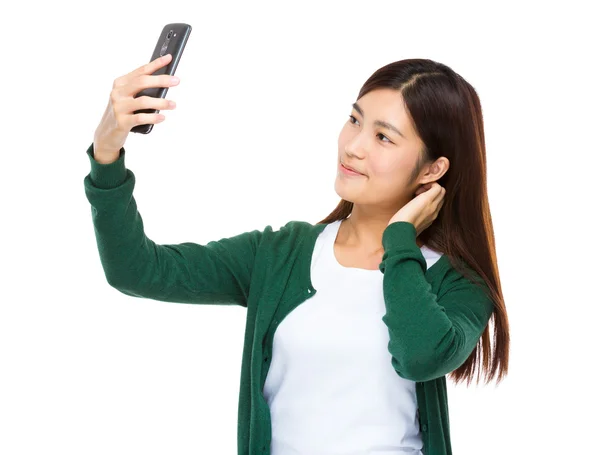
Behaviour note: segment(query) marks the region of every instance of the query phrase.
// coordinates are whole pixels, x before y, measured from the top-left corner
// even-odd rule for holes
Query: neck
[[[398,210],[395,210],[389,213],[367,214],[361,208],[354,205],[352,212],[349,218],[343,220],[338,237],[338,242],[350,248],[355,248],[365,252],[369,252],[373,254],[384,251],[382,243],[383,233],[387,227],[390,220]],[[418,237],[415,241],[420,248],[424,245]]]

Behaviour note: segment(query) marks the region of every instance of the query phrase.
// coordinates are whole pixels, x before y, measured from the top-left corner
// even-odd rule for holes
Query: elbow
[[[113,288],[125,295],[130,296],[138,296],[137,292],[131,284],[131,282],[125,282],[125,280],[121,279],[116,275],[106,274],[106,279],[108,284]]]
[[[124,283],[122,279],[121,278],[120,280],[118,275],[114,274],[105,273],[105,275],[107,282],[111,287],[115,289],[120,290],[125,287]]]
[[[421,358],[405,359],[401,362],[394,357],[392,357],[392,364],[399,376],[405,379],[417,382],[424,382],[446,375],[438,363]]]
[[[466,352],[461,348],[463,341],[455,337],[443,345],[443,350],[439,344],[435,347],[430,345],[428,349],[413,350],[409,351],[405,350],[392,352],[392,364],[394,368],[401,377],[417,382],[424,382],[444,376],[458,367],[463,363]]]

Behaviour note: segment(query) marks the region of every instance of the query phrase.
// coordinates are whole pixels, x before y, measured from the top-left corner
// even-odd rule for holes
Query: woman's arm
[[[145,235],[143,222],[133,195],[135,176],[124,164],[125,149],[121,149],[119,158],[108,165],[95,162],[92,143],[87,151],[92,170],[84,179],[85,194],[90,203],[93,223],[100,258],[108,283],[126,295],[170,302],[208,304],[235,304],[246,306],[257,247],[263,233],[257,230],[202,245],[190,242],[178,244],[158,245]]]
[[[425,381],[444,376],[462,365],[473,351],[487,324],[494,308],[493,302],[481,287],[472,283],[453,269],[443,279],[438,297],[425,277],[427,266],[422,253],[416,242],[416,228],[409,222],[394,222],[387,227],[383,235],[384,254],[379,269],[384,273],[383,284],[386,313],[382,319],[388,328],[390,337],[388,348],[392,356],[392,364],[400,376],[415,381]]]

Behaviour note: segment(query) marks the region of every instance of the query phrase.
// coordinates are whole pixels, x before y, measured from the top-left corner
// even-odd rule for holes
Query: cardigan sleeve
[[[478,284],[473,283],[454,270],[445,276],[440,288],[439,296],[432,292],[431,285],[425,276],[427,268],[425,259],[416,242],[416,230],[413,224],[406,222],[394,222],[387,227],[383,235],[384,254],[379,269],[384,273],[383,288],[386,312],[382,319],[388,328],[390,339],[388,346],[394,368],[401,377],[415,381],[427,381],[448,374],[463,364],[474,349],[492,314],[494,305],[484,288],[483,280],[478,276]]]
[[[263,232],[256,230],[202,245],[191,242],[159,245],[146,236],[142,219],[133,196],[135,176],[124,164],[125,150],[121,149],[119,159],[112,163],[100,164],[93,157],[93,142],[86,152],[90,160],[91,170],[84,180],[85,194],[91,205],[91,213],[99,255],[108,283],[122,293],[131,296],[171,302],[205,304],[236,304],[246,307],[257,248]]]

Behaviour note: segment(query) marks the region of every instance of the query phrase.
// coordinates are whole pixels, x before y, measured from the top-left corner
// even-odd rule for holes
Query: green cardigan
[[[270,450],[271,426],[269,407],[262,394],[271,358],[274,333],[279,323],[296,307],[317,293],[311,282],[310,266],[315,240],[327,225],[292,220],[275,232],[271,226],[201,245],[194,243],[158,245],[145,235],[142,219],[133,196],[135,176],[124,164],[125,150],[121,148],[119,160],[109,164],[95,162],[92,143],[87,150],[92,170],[84,179],[85,194],[91,205],[92,219],[100,258],[108,283],[122,293],[131,296],[170,302],[204,304],[236,304],[247,308],[247,316],[242,359],[238,413],[238,455],[268,454]],[[428,269],[421,251],[417,244],[415,227],[409,222],[394,222],[385,229],[382,240],[384,252],[379,268],[383,275],[383,289],[386,311],[382,319],[388,328],[390,340],[387,348],[392,356],[391,362],[399,376],[416,382],[417,403],[424,455],[451,455],[451,448],[445,375],[462,365],[475,347],[492,314],[493,304],[482,286],[477,286],[459,274],[444,255]]]

